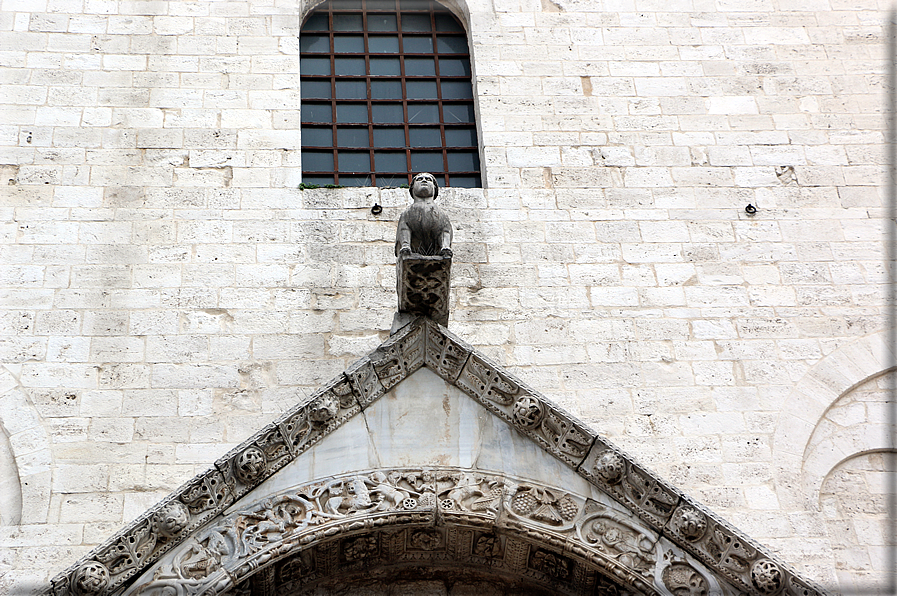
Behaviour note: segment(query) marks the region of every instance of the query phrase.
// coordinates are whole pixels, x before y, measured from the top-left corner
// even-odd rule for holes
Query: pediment
[[[597,433],[432,320],[421,317],[392,335],[386,342],[199,474],[56,578],[49,591],[56,596],[166,596],[256,593],[277,584],[278,593],[293,594],[334,578],[359,577],[375,568],[397,574],[422,566],[434,573],[464,571],[476,577],[497,577],[518,589],[571,594],[735,594],[810,596],[823,592],[769,555],[766,550],[642,466]]]

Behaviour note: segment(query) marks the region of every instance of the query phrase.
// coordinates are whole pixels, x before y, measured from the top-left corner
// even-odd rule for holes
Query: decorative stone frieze
[[[491,411],[534,440],[555,456],[575,466],[587,455],[594,433],[585,425],[489,361],[484,356],[474,353],[468,358],[455,384]]]
[[[601,438],[597,438],[588,455],[578,469],[579,473],[594,482],[626,506],[632,508],[642,520],[646,521],[657,530],[663,528],[673,512],[679,500],[679,493]]]
[[[281,581],[311,584],[328,576],[376,565],[391,565],[406,561],[435,561],[459,558],[506,568],[507,572],[544,584],[560,583],[560,593],[581,593],[584,587],[610,581],[652,595],[651,578],[658,566],[658,537],[649,530],[632,523],[620,511],[582,495],[505,476],[454,469],[411,470],[395,469],[351,474],[282,491],[207,524],[125,590],[124,595],[159,596],[163,594],[220,594],[252,576],[260,568],[279,564]],[[335,560],[322,559],[324,542],[336,543]]]
[[[465,364],[473,348],[469,345],[432,321],[427,320],[423,323],[426,328],[426,342],[425,365],[448,382],[454,383]]]

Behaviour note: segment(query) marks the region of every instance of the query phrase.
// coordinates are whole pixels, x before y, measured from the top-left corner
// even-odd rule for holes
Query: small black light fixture
[[[381,214],[383,210],[382,206],[381,206],[377,203],[375,203],[371,208],[371,213],[376,216]]]
[[[748,215],[752,215],[756,214],[757,210],[757,209],[754,205],[749,203],[745,208],[744,210]]]

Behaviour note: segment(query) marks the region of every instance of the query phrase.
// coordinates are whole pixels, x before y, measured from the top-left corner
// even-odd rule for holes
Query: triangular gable
[[[214,466],[189,481],[63,573],[52,579],[50,594],[85,596],[118,594],[165,555],[185,543],[196,532],[214,521],[220,525],[235,515],[231,508],[266,481],[424,366],[465,394],[558,460],[602,494],[608,496],[640,526],[702,563],[718,580],[718,584],[760,596],[783,594],[794,596],[822,595],[822,591],[776,561],[762,548],[636,462],[597,433],[432,320],[421,317],[392,335],[389,339],[312,395],[216,461]],[[626,570],[626,565],[612,565],[611,571],[644,592],[652,589]]]

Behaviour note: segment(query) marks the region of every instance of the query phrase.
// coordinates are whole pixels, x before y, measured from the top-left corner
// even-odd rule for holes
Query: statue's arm
[[[442,227],[441,240],[441,248],[440,255],[446,257],[454,256],[451,247],[453,236],[453,231],[452,226],[447,216],[444,216],[444,223]]]
[[[395,251],[396,256],[399,256],[400,254],[407,255],[411,253],[410,242],[411,244],[411,232],[407,222],[405,214],[402,214],[397,227]]]

